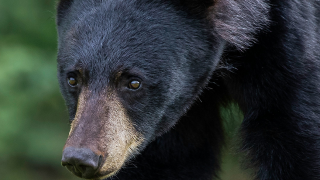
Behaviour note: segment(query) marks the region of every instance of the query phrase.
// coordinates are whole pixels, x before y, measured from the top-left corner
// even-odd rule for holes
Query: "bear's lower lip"
[[[105,175],[99,174],[98,174],[93,177],[87,179],[94,180],[102,180],[110,177],[117,173],[117,171],[113,171],[115,172],[106,173]],[[84,178],[83,176],[82,178]]]

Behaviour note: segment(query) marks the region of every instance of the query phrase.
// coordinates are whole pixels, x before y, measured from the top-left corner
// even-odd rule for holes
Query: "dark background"
[[[52,0],[0,0],[0,175],[0,179],[7,180],[16,180],[20,179],[29,180],[67,180],[78,179],[60,165],[62,150],[69,131],[69,127],[67,115],[67,111],[59,91],[56,72],[56,63],[57,41],[55,23],[55,13],[56,1]],[[221,180],[243,180],[248,179],[240,169],[239,160],[234,156],[235,152],[235,143],[231,143],[231,148],[226,148],[224,151],[225,156],[223,160]],[[225,121],[228,126],[226,130],[228,136],[232,137],[236,135],[235,130],[240,121]],[[228,120],[235,119],[231,117],[241,117],[241,114],[230,114],[228,110],[224,109],[224,114]],[[229,139],[228,142],[234,142]]]

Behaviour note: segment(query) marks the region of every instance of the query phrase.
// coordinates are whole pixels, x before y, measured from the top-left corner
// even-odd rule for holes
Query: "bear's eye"
[[[130,82],[128,86],[129,88],[135,90],[139,89],[139,88],[141,84],[139,81],[135,80],[134,80]]]
[[[71,87],[75,87],[78,83],[76,78],[73,76],[69,76],[68,79],[68,83]]]

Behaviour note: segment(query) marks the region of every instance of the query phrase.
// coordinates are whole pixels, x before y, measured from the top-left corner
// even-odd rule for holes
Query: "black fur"
[[[230,102],[236,102],[245,115],[241,130],[243,145],[241,149],[247,156],[248,164],[256,171],[255,178],[262,180],[320,180],[320,57],[319,46],[320,32],[319,28],[320,0],[245,0],[241,1],[229,0],[190,0],[186,1],[178,0],[80,0],[68,1],[64,0],[59,3],[57,20],[59,39],[58,68],[60,85],[70,113],[70,120],[74,119],[77,110],[78,98],[83,88],[89,89],[92,97],[105,96],[104,92],[116,92],[137,130],[144,135],[145,141],[137,150],[140,154],[131,159],[112,179],[129,180],[209,180],[216,176],[219,169],[220,157],[220,149],[223,144],[223,133],[219,107]],[[137,94],[119,89],[119,83],[114,80],[119,71],[142,78],[143,87]],[[71,90],[66,81],[67,74],[81,70],[81,87]]]

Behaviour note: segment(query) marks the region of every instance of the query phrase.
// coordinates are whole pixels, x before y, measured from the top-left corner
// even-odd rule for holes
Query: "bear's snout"
[[[86,148],[80,148],[68,147],[64,149],[62,159],[62,165],[66,167],[70,171],[74,174],[80,177],[87,178],[92,178],[96,173],[100,165],[101,161],[101,156],[95,153],[90,149]]]

